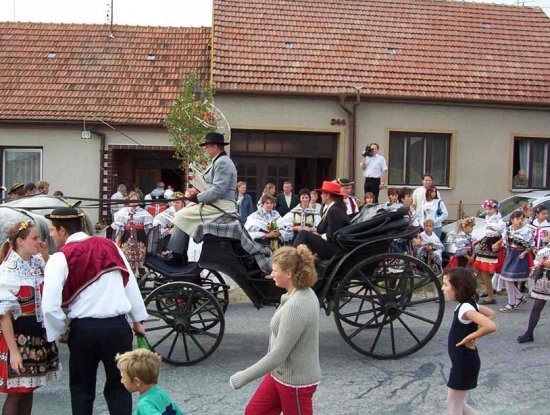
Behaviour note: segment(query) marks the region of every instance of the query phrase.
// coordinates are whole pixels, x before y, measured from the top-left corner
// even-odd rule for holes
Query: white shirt
[[[420,187],[415,189],[412,196],[413,204],[416,208],[421,207],[421,205],[425,202],[426,198],[426,191],[427,189],[423,186]]]
[[[374,155],[376,156],[370,157],[365,157],[365,168],[363,171],[363,176],[370,178],[381,178],[383,172],[387,170],[387,166],[385,158],[379,154]]]
[[[67,317],[71,319],[76,318],[107,318],[128,314],[132,322],[145,320],[148,316],[142,297],[134,275],[123,253],[119,250],[120,254],[130,275],[127,285],[123,285],[121,272],[117,270],[103,274],[100,278],[83,290],[68,307]],[[65,324],[65,314],[61,308],[63,288],[69,272],[66,257],[62,252],[52,254],[46,264],[42,302],[42,308],[48,341],[54,341],[66,331]],[[67,242],[81,241],[90,237],[81,231],[69,236]]]
[[[357,213],[359,210],[357,203],[354,197],[344,197],[344,202],[346,206],[346,212],[349,216],[350,215]]]
[[[458,305],[455,309],[455,312],[458,307],[460,307],[460,309],[458,313],[458,318],[461,323],[465,324],[469,324],[473,321],[469,320],[463,319],[465,313],[469,311],[478,311],[469,303],[463,303]]]

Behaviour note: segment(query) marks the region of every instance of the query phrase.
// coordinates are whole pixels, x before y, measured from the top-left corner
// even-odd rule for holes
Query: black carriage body
[[[332,259],[317,262],[318,281],[313,288],[319,299],[320,305],[328,315],[333,313],[338,330],[345,341],[358,352],[379,359],[396,358],[411,354],[423,347],[435,334],[442,320],[444,309],[440,282],[432,270],[424,263],[410,255],[407,248],[411,240],[422,229],[409,225],[407,206],[391,210],[373,210],[358,221],[336,232],[335,237],[338,252]],[[284,290],[276,287],[271,278],[261,271],[253,256],[244,251],[239,241],[235,239],[205,235],[199,262],[182,267],[170,268],[154,255],[149,255],[147,263],[160,276],[155,282],[155,290],[146,297],[146,304],[154,303],[171,316],[164,316],[155,309],[150,311],[177,335],[163,355],[166,361],[177,364],[192,364],[205,359],[217,348],[223,335],[224,321],[223,315],[228,303],[228,287],[220,273],[227,275],[238,285],[258,309],[266,305],[278,305]],[[178,334],[182,336],[185,357],[174,362],[171,357]],[[187,316],[181,316],[180,308],[187,307],[186,303],[194,303],[186,309]],[[208,338],[207,347],[201,347],[201,337]],[[197,357],[192,356],[191,350],[196,344]],[[185,344],[186,335],[192,340]],[[201,277],[207,271],[209,278]]]

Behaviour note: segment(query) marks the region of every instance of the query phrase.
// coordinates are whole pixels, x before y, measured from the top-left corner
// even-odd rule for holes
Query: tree
[[[165,121],[165,125],[171,136],[171,140],[175,149],[175,157],[182,161],[182,166],[186,173],[186,177],[189,177],[189,166],[194,164],[199,166],[208,164],[207,158],[203,150],[199,145],[204,139],[207,133],[216,131],[218,118],[215,113],[212,103],[213,87],[206,83],[200,83],[197,73],[194,69],[189,74],[182,89],[181,93],[172,107]]]

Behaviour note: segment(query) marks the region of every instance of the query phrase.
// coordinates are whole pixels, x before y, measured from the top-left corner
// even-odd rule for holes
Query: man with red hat
[[[311,251],[321,259],[326,259],[330,258],[335,254],[336,250],[333,239],[335,232],[350,223],[350,218],[347,214],[345,205],[343,199],[345,195],[341,192],[341,188],[340,184],[329,181],[323,181],[322,187],[314,190],[320,193],[322,201],[325,206],[321,221],[317,227],[317,233],[306,231],[300,231],[293,242],[293,246],[297,247],[298,245],[303,244],[307,245]]]

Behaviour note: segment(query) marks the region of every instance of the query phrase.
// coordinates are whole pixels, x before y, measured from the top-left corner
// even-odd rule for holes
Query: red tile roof
[[[196,69],[204,80],[209,80],[209,66],[210,58],[209,45],[211,34],[211,28],[178,28],[154,27],[114,26],[114,38],[109,37],[107,25],[11,23],[0,23],[0,120],[91,121],[96,116],[113,123],[144,125],[160,125],[181,88],[181,82],[191,69]],[[148,60],[147,55],[154,55],[156,60]],[[47,57],[50,52],[56,56]]]
[[[363,87],[362,95],[376,97],[501,102],[550,105],[550,20],[540,8],[429,0],[214,0],[214,78],[217,91],[304,94],[332,94],[355,93],[355,87]]]

